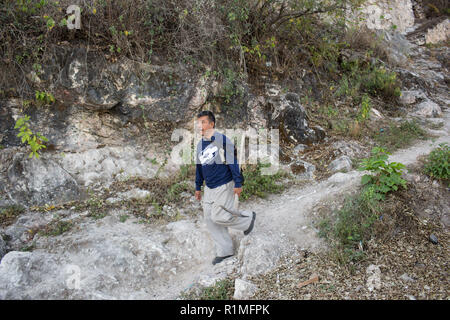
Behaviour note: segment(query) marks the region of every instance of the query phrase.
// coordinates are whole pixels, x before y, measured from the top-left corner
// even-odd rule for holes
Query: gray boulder
[[[425,94],[420,90],[404,90],[406,91],[402,91],[399,100],[401,104],[406,105],[415,104],[418,99],[422,99],[426,98]]]
[[[314,128],[309,127],[307,120],[308,118],[307,113],[303,106],[300,104],[300,100],[298,95],[294,93],[281,94],[281,93],[272,87],[268,89],[268,96],[266,110],[268,115],[270,127],[279,129],[280,139],[295,144],[311,144],[323,140],[326,134],[324,129],[318,126],[312,127]]]
[[[72,176],[54,161],[41,156],[40,158],[29,158],[24,153],[20,153],[15,154],[12,162],[7,171],[7,184],[6,191],[11,199],[18,203],[27,206],[50,204],[55,204],[73,200],[79,199],[80,195],[80,191],[77,183]]]
[[[77,230],[69,231],[55,237],[35,236],[36,249],[31,252],[12,251],[6,254],[0,264],[0,299],[161,299],[174,298],[187,283],[178,283],[175,279],[186,278],[188,283],[190,271],[202,264],[206,257],[211,258],[213,247],[206,231],[197,227],[190,221],[179,221],[171,223],[160,230],[141,224],[136,224],[136,220],[131,218],[121,224],[116,216],[112,214],[98,221],[84,220],[78,224]],[[167,295],[160,295],[163,289]]]
[[[292,173],[293,174],[298,177],[308,179],[313,179],[315,170],[315,165],[314,165],[302,160],[296,160],[290,164],[290,169]]]
[[[234,293],[233,298],[238,300],[247,299],[254,295],[255,294],[257,290],[257,286],[252,283],[249,282],[241,279],[236,279],[235,282],[235,289]]]
[[[49,224],[53,219],[53,215],[61,215],[64,213],[62,211],[58,211],[51,213],[44,213],[37,211],[32,211],[21,215],[17,218],[15,222],[8,226],[4,230],[4,234],[7,236],[8,240],[7,242],[9,250],[16,250],[18,251],[24,247],[30,245],[35,235],[32,233],[30,233],[30,230],[39,230]]]
[[[0,265],[0,299],[32,299],[38,296],[44,299],[67,298],[68,293],[68,289],[64,282],[66,277],[64,268],[61,268],[61,262],[55,255],[41,252],[27,252],[11,251],[2,258]]]
[[[341,171],[347,172],[351,170],[352,166],[352,162],[350,158],[348,156],[344,155],[336,159],[331,162],[329,166],[329,170],[332,172],[336,172]]]
[[[417,106],[415,111],[414,114],[415,115],[422,117],[438,117],[442,115],[442,111],[439,105],[432,101],[427,99],[418,105]]]

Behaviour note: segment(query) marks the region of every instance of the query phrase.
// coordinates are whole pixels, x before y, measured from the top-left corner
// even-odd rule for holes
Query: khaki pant
[[[221,257],[235,254],[234,251],[232,239],[228,231],[228,227],[242,231],[248,230],[252,219],[252,215],[248,216],[240,216],[234,215],[221,208],[220,205],[233,210],[234,198],[234,182],[232,179],[231,181],[218,187],[212,189],[205,186],[203,201],[204,218],[206,223],[207,228],[211,235],[215,243],[216,249],[216,255]]]

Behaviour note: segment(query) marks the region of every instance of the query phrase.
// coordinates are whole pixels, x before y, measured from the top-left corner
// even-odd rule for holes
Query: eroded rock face
[[[58,156],[57,161],[63,168],[77,179],[82,186],[88,186],[97,183],[107,186],[115,179],[125,179],[133,176],[137,176],[150,178],[154,176],[160,165],[152,162],[150,158],[151,154],[145,155],[129,145],[125,147],[106,147],[99,149],[90,149],[83,152],[73,153],[69,153],[63,156]]]
[[[73,177],[53,160],[44,158],[29,158],[23,152],[15,154],[12,162],[7,171],[7,180],[3,189],[15,202],[29,206],[36,205],[43,205],[47,203],[57,203],[79,199],[80,191],[77,183]]]
[[[442,22],[438,24],[434,27],[428,30],[425,36],[425,43],[430,44],[434,44],[438,43],[442,41],[446,41],[450,36],[450,19],[447,19]]]
[[[40,84],[55,96],[57,102],[47,108],[37,108],[31,107],[23,111],[21,98],[8,101],[0,101],[0,144],[7,147],[22,145],[16,136],[18,132],[14,128],[14,123],[24,112],[32,117],[30,123],[33,131],[39,131],[50,140],[48,144],[53,145],[56,150],[77,152],[99,147],[103,145],[144,144],[155,134],[149,130],[166,132],[176,127],[182,127],[192,120],[206,102],[211,85],[182,65],[151,65],[129,60],[125,58],[115,62],[107,61],[104,56],[95,51],[87,51],[85,47],[76,49],[56,45],[50,48],[51,58],[47,61],[42,62],[43,69],[40,75]],[[173,128],[167,128],[169,123]]]
[[[7,147],[10,145],[18,145],[21,139],[16,136],[18,132],[15,132],[14,128],[15,124],[15,116],[14,112],[15,110],[11,107],[11,103],[7,103],[4,101],[0,101],[0,144],[5,147]]]
[[[194,74],[181,65],[149,65],[124,58],[114,62],[109,61],[102,55],[84,48],[56,46],[51,47],[51,59],[42,63],[42,71],[39,75],[39,83],[55,96],[56,103],[48,107],[22,109],[23,101],[19,98],[0,102],[0,144],[8,150],[16,146],[20,152],[26,152],[28,147],[20,142],[13,124],[25,113],[30,116],[30,125],[33,132],[39,132],[48,138],[47,148],[40,151],[49,156],[29,167],[30,162],[22,163],[22,170],[37,171],[28,176],[18,174],[19,164],[10,157],[0,164],[0,179],[7,188],[1,188],[8,196],[0,194],[0,205],[10,201],[24,201],[24,205],[51,203],[55,200],[77,199],[77,186],[84,187],[99,184],[107,187],[114,179],[134,176],[153,177],[164,161],[166,153],[175,143],[169,142],[171,131],[177,128],[192,129],[191,125],[200,109],[214,109],[219,128],[279,128],[287,142],[311,144],[325,138],[325,131],[321,128],[308,126],[306,112],[295,93],[282,94],[280,88],[255,97],[246,83],[238,83],[241,94],[232,95],[231,107],[222,103],[216,106],[208,99],[220,90],[218,82]],[[169,159],[161,172],[161,176],[172,173],[178,166]],[[59,175],[56,179],[48,178],[53,174]],[[265,112],[272,109],[270,117]],[[62,195],[62,189],[70,190]],[[8,170],[12,166],[18,170]],[[41,183],[32,179],[42,179]]]
[[[401,33],[405,33],[407,29],[413,26],[415,17],[414,16],[413,5],[411,0],[382,0],[380,1],[367,1],[365,2],[360,14],[364,18],[364,22],[369,29],[384,30],[394,29]]]
[[[409,62],[408,58],[414,45],[409,42],[404,35],[397,31],[387,30],[378,31],[378,32],[384,40],[385,44],[385,48],[387,56],[388,61],[391,65],[398,66],[406,66]]]
[[[31,252],[11,251],[4,256],[0,264],[0,299],[136,299],[169,298],[160,295],[158,289],[164,287],[181,273],[188,272],[213,252],[212,244],[205,229],[196,227],[194,223],[189,221],[181,221],[172,223],[162,230],[156,230],[142,225],[138,225],[131,219],[124,223],[120,223],[117,217],[109,216],[96,223],[81,223],[77,232],[69,232],[56,237],[48,238],[43,236],[35,238],[37,248]]]
[[[117,107],[121,113],[132,119],[145,117],[151,121],[161,121],[182,122],[190,116],[189,112],[198,107],[206,101],[206,96],[202,89],[196,86],[198,80],[193,78],[191,74],[182,65],[174,66],[163,66],[151,65],[125,59],[112,63],[105,60],[103,56],[99,55],[94,51],[88,51],[84,48],[70,49],[55,47],[54,50],[56,59],[51,62],[42,79],[52,81],[56,74],[62,75],[55,84],[55,98],[72,103],[93,111],[105,111]],[[53,70],[62,71],[54,74]]]

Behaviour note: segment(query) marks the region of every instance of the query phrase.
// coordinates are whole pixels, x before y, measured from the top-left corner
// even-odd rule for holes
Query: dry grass
[[[22,206],[18,205],[13,205],[8,207],[7,207],[0,210],[0,226],[4,227],[5,226],[11,225],[15,221],[18,216],[22,214],[25,210]]]
[[[381,37],[377,35],[374,31],[365,27],[358,27],[360,28],[349,29],[345,36],[345,40],[353,51],[364,51],[371,50],[375,56],[385,61],[387,60],[388,56],[388,49],[386,44]]]

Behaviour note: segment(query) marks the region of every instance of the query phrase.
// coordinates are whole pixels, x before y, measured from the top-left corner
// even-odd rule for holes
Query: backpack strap
[[[226,141],[225,138],[221,146],[216,140],[212,141],[212,145],[213,144],[218,147],[219,151],[219,155],[223,164],[227,164],[226,160],[225,153],[226,148],[224,146],[226,143]],[[242,172],[242,167],[243,166],[239,165],[239,171],[241,178],[242,181],[241,184],[244,185],[245,179]],[[237,148],[235,144],[233,144],[234,150],[234,158],[238,159],[237,154]]]

